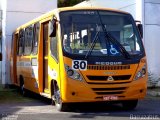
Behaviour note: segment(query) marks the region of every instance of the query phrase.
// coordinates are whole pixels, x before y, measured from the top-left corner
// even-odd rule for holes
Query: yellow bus
[[[67,103],[90,102],[105,102],[112,101],[121,102],[123,107],[126,109],[134,109],[136,106],[139,99],[143,99],[146,94],[147,84],[146,86],[147,76],[147,69],[146,56],[142,41],[143,34],[142,29],[142,24],[135,22],[132,16],[128,13],[111,9],[99,8],[86,8],[68,7],[66,8],[59,8],[43,15],[17,28],[13,34],[11,58],[11,77],[13,83],[21,88],[21,92],[24,94],[26,90],[32,91],[46,97],[51,98],[58,110],[62,111],[66,109]]]

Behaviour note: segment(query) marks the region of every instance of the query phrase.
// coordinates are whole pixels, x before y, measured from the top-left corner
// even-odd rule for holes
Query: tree
[[[64,7],[73,6],[83,1],[86,1],[84,0],[58,0],[58,7]]]

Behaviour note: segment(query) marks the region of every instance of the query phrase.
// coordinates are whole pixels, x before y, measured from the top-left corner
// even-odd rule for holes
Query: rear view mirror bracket
[[[140,21],[135,21],[136,23],[136,25],[138,29],[142,39],[143,37],[143,26]]]
[[[55,37],[56,35],[56,25],[57,21],[56,18],[53,18],[49,23],[49,37]]]

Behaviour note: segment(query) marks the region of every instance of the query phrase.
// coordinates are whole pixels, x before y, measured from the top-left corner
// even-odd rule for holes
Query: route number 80
[[[87,61],[81,60],[73,60],[72,63],[72,69],[78,70],[78,69],[82,70],[86,70],[87,68]]]

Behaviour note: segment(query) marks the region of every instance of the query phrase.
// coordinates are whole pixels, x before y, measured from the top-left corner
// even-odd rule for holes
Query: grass
[[[14,103],[25,102],[34,101],[34,99],[32,98],[24,97],[18,92],[17,88],[3,88],[1,84],[0,87],[0,104],[9,103]]]

